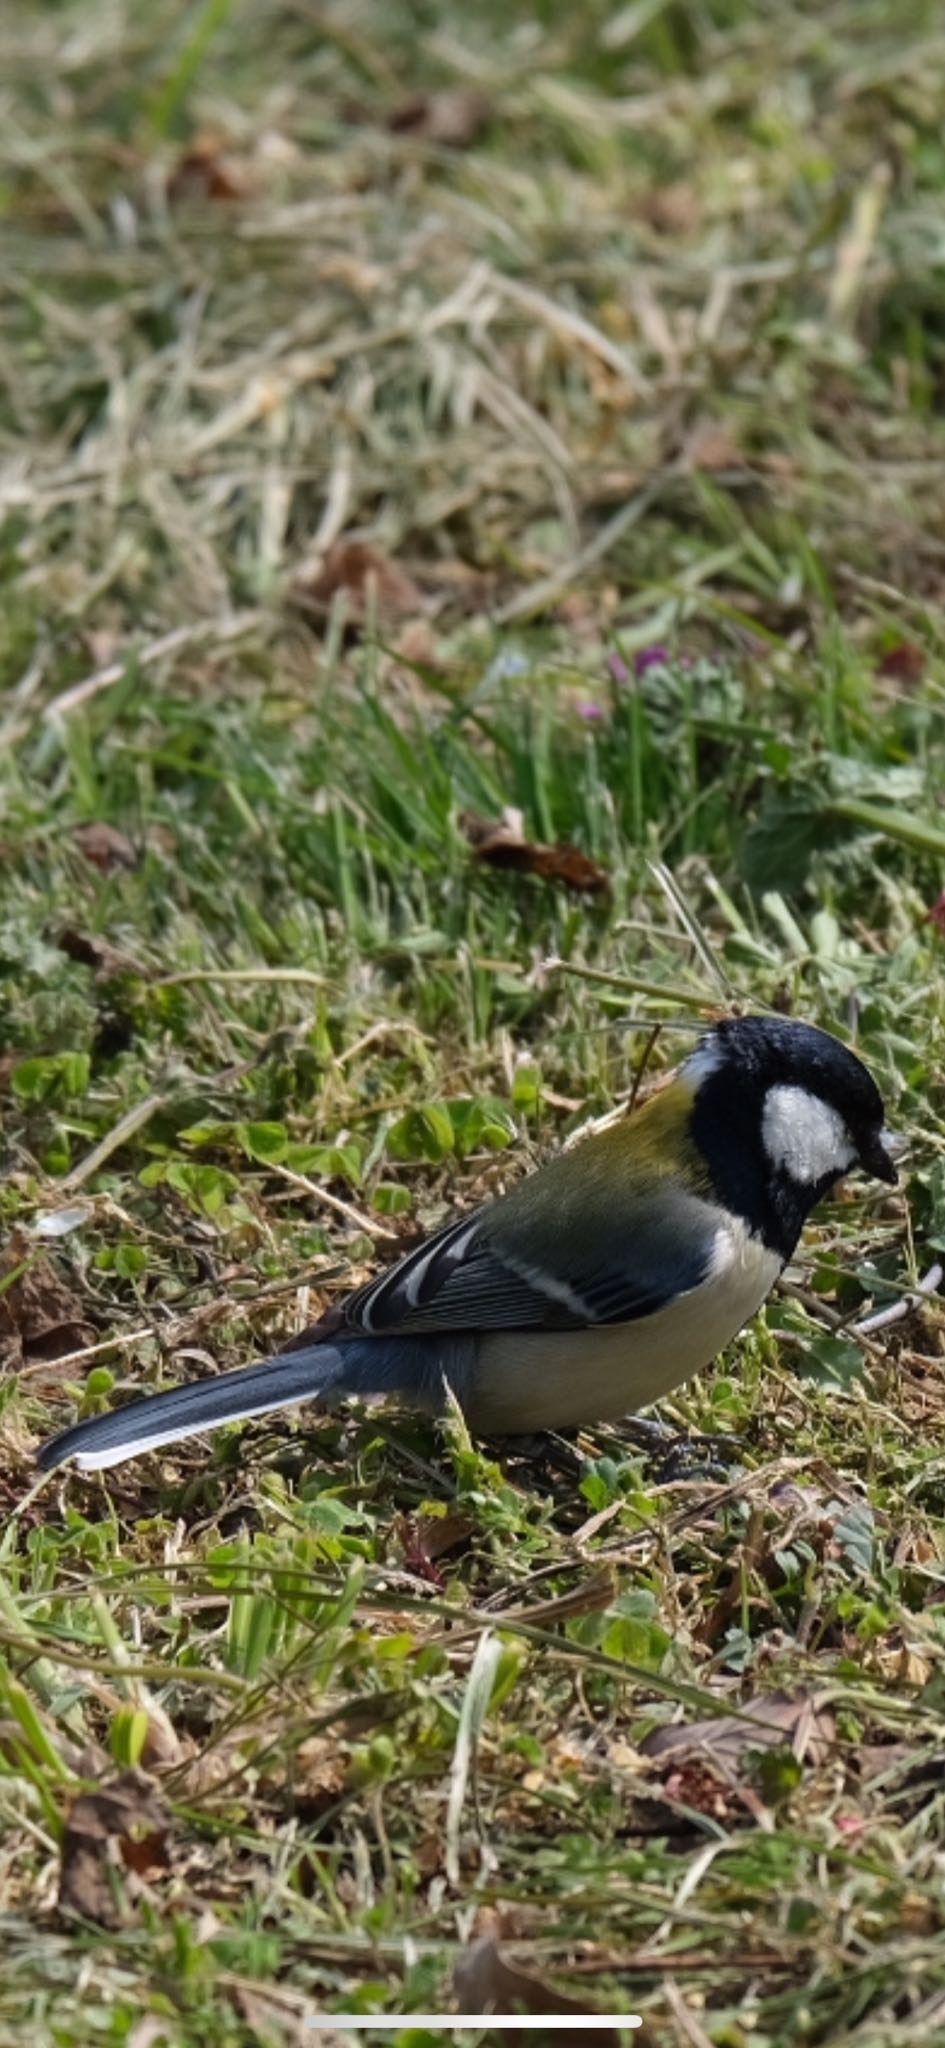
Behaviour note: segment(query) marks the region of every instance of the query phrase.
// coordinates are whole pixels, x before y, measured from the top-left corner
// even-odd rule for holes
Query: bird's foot
[[[619,1426],[622,1434],[628,1437],[651,1458],[661,1484],[690,1479],[725,1480],[741,1463],[742,1444],[736,1436],[677,1431],[654,1418],[628,1417]]]

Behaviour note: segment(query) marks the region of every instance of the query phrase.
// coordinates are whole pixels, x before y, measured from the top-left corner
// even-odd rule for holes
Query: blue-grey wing
[[[624,1203],[617,1215],[611,1202],[597,1217],[583,1204],[580,1219],[569,1218],[567,1201],[559,1208],[544,1206],[539,1225],[527,1205],[516,1205],[514,1195],[456,1221],[417,1247],[401,1262],[358,1291],[341,1306],[344,1325],[369,1333],[513,1329],[565,1329],[631,1321],[654,1312],[674,1297],[699,1285],[711,1269],[718,1245],[719,1211],[699,1197],[665,1184],[651,1189],[636,1213]]]

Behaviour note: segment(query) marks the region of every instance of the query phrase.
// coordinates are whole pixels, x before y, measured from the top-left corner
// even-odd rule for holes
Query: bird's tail
[[[462,1401],[474,1357],[471,1339],[416,1337],[344,1338],[292,1350],[266,1361],[140,1399],[116,1411],[80,1422],[44,1443],[36,1456],[40,1468],[47,1471],[72,1458],[83,1471],[101,1470],[201,1432],[311,1400],[329,1404],[348,1395],[404,1396],[409,1406],[432,1413],[443,1407],[445,1380]]]

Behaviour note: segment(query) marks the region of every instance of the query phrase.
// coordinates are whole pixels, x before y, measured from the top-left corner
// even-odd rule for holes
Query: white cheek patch
[[[767,1154],[773,1165],[782,1169],[800,1186],[812,1186],[829,1176],[840,1176],[854,1163],[857,1153],[844,1119],[836,1109],[817,1095],[798,1085],[778,1084],[769,1089],[765,1098],[762,1122],[762,1137]]]

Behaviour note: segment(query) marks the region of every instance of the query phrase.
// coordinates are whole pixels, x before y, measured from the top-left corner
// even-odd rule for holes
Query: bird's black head
[[[696,1088],[690,1123],[692,1135],[707,1164],[718,1199],[742,1217],[780,1257],[789,1258],[811,1207],[851,1168],[858,1166],[871,1175],[894,1185],[897,1180],[880,1092],[862,1062],[840,1042],[820,1029],[780,1017],[752,1017],[722,1021],[706,1034],[684,1069]]]

